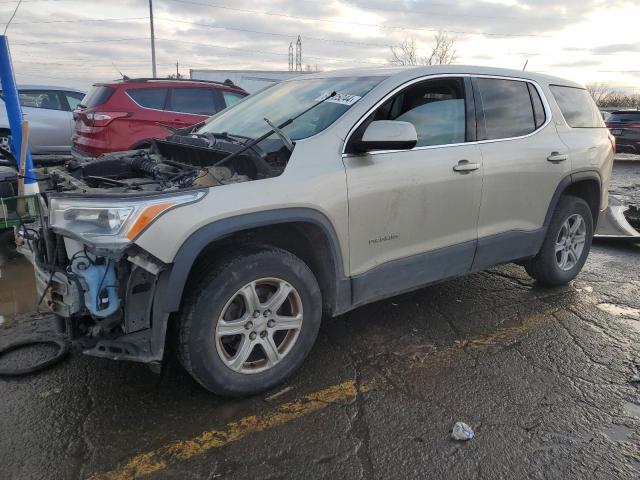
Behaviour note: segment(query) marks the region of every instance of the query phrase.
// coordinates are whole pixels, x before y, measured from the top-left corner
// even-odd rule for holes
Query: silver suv
[[[45,198],[48,222],[37,231],[25,229],[23,250],[35,263],[40,292],[54,311],[68,319],[69,333],[87,354],[160,366],[167,342],[175,342],[182,365],[205,388],[222,395],[252,395],[282,382],[298,368],[314,344],[322,317],[341,314],[362,305],[443,280],[509,262],[518,262],[542,285],[561,285],[574,279],[586,261],[597,219],[605,208],[615,145],[585,88],[562,79],[518,71],[458,66],[405,69],[350,70],[310,75],[280,83],[221,112],[193,130],[181,130],[145,149],[74,161],[63,168],[49,169]]]

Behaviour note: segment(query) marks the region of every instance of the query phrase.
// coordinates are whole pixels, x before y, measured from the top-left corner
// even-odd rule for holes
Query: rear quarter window
[[[554,85],[550,85],[550,89],[568,125],[573,128],[605,128],[605,124],[599,111],[587,90],[578,88]]]
[[[108,101],[115,91],[115,89],[111,87],[105,86],[94,86],[89,91],[84,97],[80,103],[80,105],[84,107],[91,108],[104,104]]]

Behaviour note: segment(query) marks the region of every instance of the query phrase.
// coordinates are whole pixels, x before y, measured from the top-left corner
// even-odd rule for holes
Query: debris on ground
[[[640,383],[640,373],[636,373],[632,375],[629,381],[631,382],[629,383]]]
[[[292,390],[292,387],[289,386],[280,391],[273,394],[265,398],[266,403],[267,402],[271,402]]]
[[[453,428],[451,436],[455,440],[462,441],[466,441],[474,438],[475,434],[473,430],[466,423],[462,422],[456,422]]]

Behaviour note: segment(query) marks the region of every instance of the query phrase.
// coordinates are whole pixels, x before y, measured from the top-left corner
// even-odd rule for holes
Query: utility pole
[[[153,13],[153,9],[152,0],[149,0],[150,29],[151,39],[151,46],[152,68],[152,77],[157,78],[156,60],[155,49],[155,39],[154,28]]]
[[[176,61],[176,79],[182,78],[181,77],[179,73],[179,63],[180,62]]]

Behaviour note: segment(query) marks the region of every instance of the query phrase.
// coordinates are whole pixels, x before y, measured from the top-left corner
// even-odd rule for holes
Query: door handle
[[[454,166],[453,169],[456,172],[462,173],[466,173],[474,171],[479,169],[480,168],[480,164],[476,163],[471,163],[467,160],[460,160],[457,165]]]
[[[567,160],[568,158],[569,157],[565,154],[561,154],[558,152],[552,152],[547,158],[548,161],[554,163],[559,163]]]

